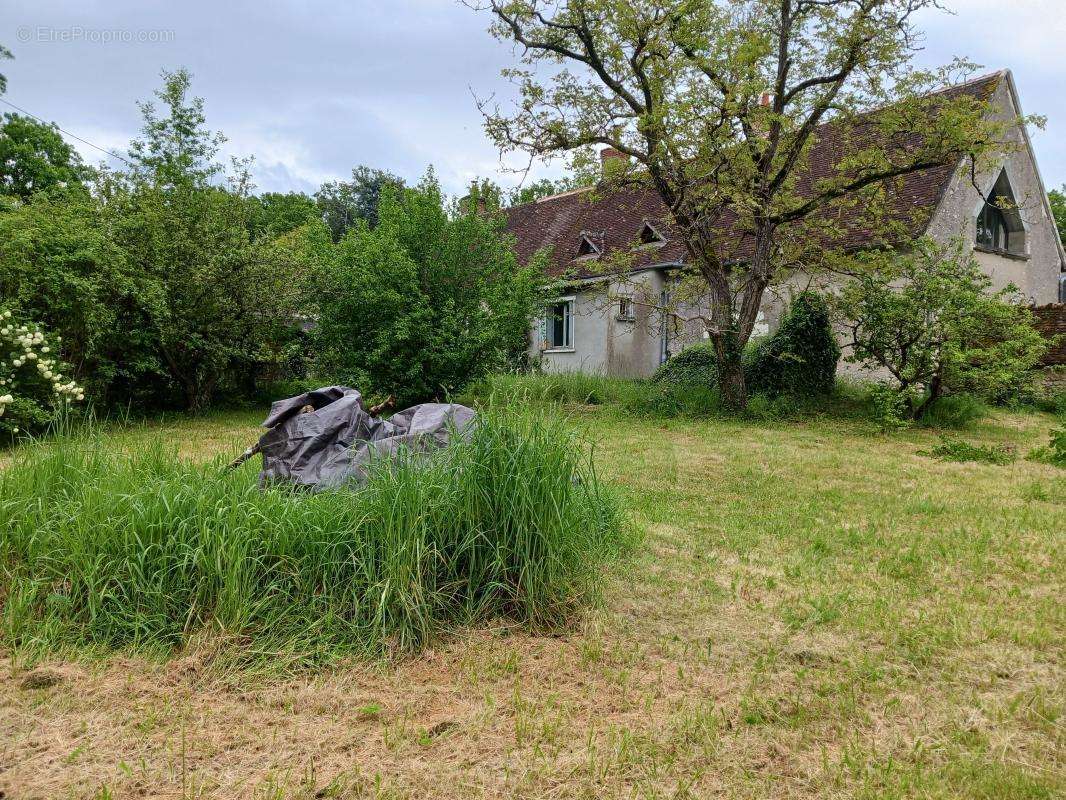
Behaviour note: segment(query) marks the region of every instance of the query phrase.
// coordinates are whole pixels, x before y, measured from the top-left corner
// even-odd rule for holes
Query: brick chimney
[[[479,216],[486,216],[488,212],[487,202],[484,196],[479,193],[476,200],[476,207],[475,205],[473,193],[469,193],[461,197],[459,201],[461,208],[465,209],[469,209]]]
[[[609,146],[600,151],[601,168],[601,172],[604,177],[622,170],[629,162],[629,157],[624,153],[612,147]]]

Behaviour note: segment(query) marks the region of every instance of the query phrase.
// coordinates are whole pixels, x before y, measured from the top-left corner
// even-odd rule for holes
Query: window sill
[[[999,256],[1013,260],[1022,261],[1026,261],[1030,260],[1030,255],[1022,253],[1013,253],[1008,251],[991,248],[980,245],[975,245],[974,250],[982,253]]]
[[[548,348],[541,351],[545,354],[568,353],[572,353],[576,352],[576,349],[572,347],[565,348]]]

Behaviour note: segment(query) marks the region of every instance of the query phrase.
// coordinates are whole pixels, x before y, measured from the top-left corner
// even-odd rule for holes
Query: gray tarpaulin
[[[431,403],[417,405],[396,413],[388,420],[371,416],[364,406],[360,392],[344,386],[331,386],[314,390],[298,396],[274,402],[262,426],[271,429],[260,438],[258,447],[264,459],[259,484],[287,483],[319,489],[334,488],[350,481],[363,482],[367,464],[373,457],[393,455],[401,448],[423,451],[447,445],[452,435],[465,429],[475,417],[475,411],[463,405]],[[309,405],[314,411],[304,411]]]

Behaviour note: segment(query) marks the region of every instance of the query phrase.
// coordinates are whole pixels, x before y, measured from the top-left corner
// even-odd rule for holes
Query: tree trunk
[[[914,410],[913,415],[914,419],[918,420],[922,418],[932,404],[936,402],[943,394],[943,382],[940,374],[938,371],[930,381],[927,392],[925,396]]]
[[[183,383],[187,411],[194,414],[199,414],[205,411],[209,407],[213,392],[214,381],[206,381],[192,380]]]
[[[718,363],[718,377],[719,387],[725,406],[730,410],[739,412],[745,410],[747,403],[747,389],[743,370],[742,355],[743,350],[735,333],[730,331],[713,336]]]
[[[739,357],[734,357],[728,360],[719,360],[719,384],[723,400],[727,408],[733,411],[742,411],[746,408],[747,400],[747,390],[741,361]]]

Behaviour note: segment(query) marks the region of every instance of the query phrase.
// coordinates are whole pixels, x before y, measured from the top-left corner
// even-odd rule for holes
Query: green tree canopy
[[[277,238],[321,218],[314,198],[300,192],[269,192],[249,198],[252,232],[253,237]]]
[[[216,159],[223,136],[206,129],[203,100],[189,96],[190,75],[183,70],[163,73],[164,85],[156,94],[161,110],[152,103],[140,103],[144,119],[143,135],[128,148],[135,167],[117,175],[105,192],[113,235],[129,261],[137,265],[157,288],[146,307],[149,335],[170,378],[181,390],[187,408],[197,411],[209,404],[216,390],[233,376],[250,371],[279,329],[294,326],[298,293],[294,293],[296,266],[252,239],[247,190],[250,184],[246,167],[238,162],[228,173]]]
[[[210,184],[211,180],[223,174],[224,166],[216,160],[219,148],[225,141],[224,134],[207,130],[203,99],[189,96],[192,76],[186,69],[162,72],[163,87],[154,93],[157,102],[147,101],[137,103],[143,118],[141,136],[131,142],[129,149],[130,158],[139,172],[154,185],[166,189],[181,187],[200,188]],[[162,103],[164,112],[161,117],[156,103]]]
[[[26,200],[36,192],[81,185],[89,178],[91,171],[82,161],[77,151],[66,142],[56,127],[19,114],[7,113],[0,116],[0,193]]]
[[[351,181],[334,181],[325,183],[315,195],[319,210],[335,241],[340,241],[352,227],[363,221],[372,229],[378,222],[378,207],[383,190],[387,187],[401,189],[405,185],[401,178],[387,171],[360,165],[352,170]]]
[[[382,194],[378,225],[372,229],[365,220],[338,245],[337,256],[319,291],[319,316],[316,334],[324,370],[367,391],[395,395],[400,405],[443,397],[492,370],[512,364],[524,354],[531,319],[543,280],[539,262],[521,267],[496,215],[481,215],[460,204],[447,205],[432,174],[416,188],[401,190],[389,186]]]
[[[85,192],[56,195],[40,194],[0,215],[0,293],[15,311],[62,336],[61,357],[72,365],[73,377],[85,384],[89,397],[100,406],[110,403],[145,405],[166,394],[167,377],[147,327],[147,307],[157,299],[161,290],[156,280],[127,259],[127,255],[112,235],[112,228],[100,202]]]
[[[1061,240],[1066,244],[1066,185],[1060,190],[1051,190],[1049,193],[1049,199],[1057,229]]]

